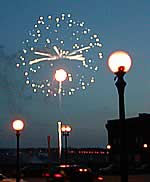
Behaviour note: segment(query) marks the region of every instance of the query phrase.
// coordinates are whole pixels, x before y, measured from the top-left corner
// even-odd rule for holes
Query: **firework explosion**
[[[102,45],[98,34],[93,33],[91,29],[87,27],[86,23],[83,21],[75,20],[71,14],[62,14],[59,16],[50,16],[46,17],[40,16],[36,23],[31,31],[29,31],[27,37],[22,43],[23,48],[21,53],[19,56],[19,63],[16,64],[17,69],[23,70],[23,75],[25,79],[25,84],[35,93],[41,93],[46,96],[69,95],[73,95],[77,91],[84,90],[95,82],[95,73],[98,71],[100,63],[100,59],[102,59],[102,54],[101,49]],[[55,72],[60,69],[63,69],[67,75],[65,80],[60,85],[59,80],[55,79]]]

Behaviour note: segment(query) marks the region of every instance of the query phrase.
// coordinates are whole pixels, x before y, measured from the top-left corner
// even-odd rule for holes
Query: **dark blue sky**
[[[131,70],[125,77],[127,84],[125,95],[126,111],[126,117],[134,117],[143,112],[149,113],[150,103],[149,99],[150,87],[149,54],[150,32],[150,10],[149,12],[150,3],[146,0],[141,1],[133,0],[120,1],[120,0],[111,1],[105,0],[78,0],[74,1],[44,0],[33,1],[27,0],[22,1],[18,0],[10,1],[6,0],[1,2],[0,11],[0,44],[4,49],[1,48],[0,65],[0,79],[1,83],[0,90],[0,107],[1,111],[0,118],[0,147],[15,147],[15,135],[11,128],[10,124],[12,119],[17,116],[24,118],[26,121],[26,126],[21,136],[22,146],[26,147],[39,146],[46,146],[46,139],[47,135],[51,135],[52,141],[52,146],[57,146],[57,141],[56,124],[58,120],[71,125],[73,129],[69,139],[69,145],[73,147],[99,147],[107,145],[107,133],[105,127],[106,120],[118,118],[118,95],[113,81],[114,75],[108,70],[107,63],[107,59],[109,54],[117,49],[121,49],[129,52],[133,60],[133,65]],[[102,51],[104,56],[100,63],[100,69],[95,75],[95,84],[91,87],[84,91],[79,92],[71,97],[67,96],[62,98],[62,106],[60,111],[58,97],[53,97],[47,100],[43,97],[34,96],[24,100],[24,94],[19,94],[23,84],[21,75],[17,73],[14,65],[16,60],[14,54],[18,55],[21,48],[21,43],[25,38],[28,31],[32,28],[39,16],[55,15],[57,13],[70,13],[78,19],[86,22],[93,32],[99,34],[103,45]]]

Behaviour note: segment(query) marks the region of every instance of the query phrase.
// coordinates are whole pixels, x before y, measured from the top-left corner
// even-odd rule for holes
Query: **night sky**
[[[114,82],[114,76],[107,67],[107,59],[110,53],[119,49],[126,51],[131,55],[133,62],[131,70],[125,77],[127,83],[125,95],[125,99],[126,117],[136,117],[140,113],[150,113],[150,72],[149,66],[150,20],[150,2],[146,0],[141,1],[133,0],[120,1],[120,0],[111,1],[105,0],[78,0],[74,1],[48,0],[16,0],[10,1],[6,0],[1,2],[0,9],[0,100],[0,147],[15,147],[16,142],[15,137],[15,133],[11,127],[11,121],[16,118],[24,119],[26,125],[24,130],[21,135],[21,147],[43,147],[47,146],[47,136],[51,135],[51,147],[57,146],[57,121],[61,120],[64,123],[72,126],[72,131],[69,138],[69,146],[74,147],[105,147],[107,143],[107,133],[105,125],[108,119],[118,119],[118,97]],[[16,69],[16,64],[19,60],[17,57],[22,48],[21,42],[25,39],[28,31],[32,28],[36,21],[41,16],[47,17],[49,15],[63,14],[69,13],[77,19],[82,20],[88,25],[95,34],[99,34],[101,42],[103,46],[100,51],[103,53],[103,59],[99,60],[99,69],[95,74],[95,83],[90,87],[85,90],[80,91],[71,96],[66,96],[62,97],[61,109],[58,97],[53,97],[47,98],[34,93],[29,93],[28,89],[25,87],[23,74],[21,74],[21,70]]]

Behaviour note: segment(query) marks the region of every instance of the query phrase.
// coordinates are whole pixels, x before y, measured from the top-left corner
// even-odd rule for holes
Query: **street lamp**
[[[72,129],[69,125],[62,125],[61,129],[62,133],[63,137],[64,135],[65,141],[65,162],[67,162],[68,146],[68,140],[67,139]]]
[[[107,159],[110,163],[111,159],[111,152],[112,146],[109,144],[106,145],[107,153],[108,154],[109,154],[107,158]]]
[[[58,150],[59,156],[58,154],[59,158],[59,162],[61,160],[62,148],[62,141],[61,130],[62,122],[60,121],[58,121],[57,124],[58,138]]]
[[[126,84],[126,83],[124,80],[124,76],[126,72],[128,72],[131,66],[131,62],[132,62],[131,58],[128,53],[120,50],[119,50],[115,52],[111,53],[108,59],[108,65],[111,71],[116,75],[115,80],[117,79],[117,81],[115,83],[116,86],[118,91],[119,99],[119,114],[120,124],[119,122],[120,128],[120,150],[120,166],[121,178],[121,182],[128,182],[128,161],[127,142],[127,128],[125,120],[125,115],[124,92]]]
[[[58,94],[60,94],[62,90],[62,82],[64,82],[66,80],[67,76],[67,74],[65,70],[62,69],[56,70],[55,75],[56,82],[57,80],[59,83],[59,87]]]
[[[55,78],[56,80],[59,84],[58,92],[59,96],[59,107],[61,111],[61,101],[62,87],[62,83],[66,80],[67,76],[67,72],[66,71],[62,69],[57,69],[59,70],[56,70],[55,74]]]
[[[15,131],[16,131],[17,143],[17,156],[16,163],[17,167],[16,165],[17,168],[16,173],[16,182],[19,182],[20,180],[20,166],[19,162],[20,164],[19,157],[19,140],[20,132],[23,130],[24,126],[24,122],[21,120],[15,120],[12,122],[12,126]]]
[[[142,147],[143,147],[142,154],[142,160],[145,164],[146,163],[149,157],[149,148],[148,150],[149,147],[147,143],[144,143]]]

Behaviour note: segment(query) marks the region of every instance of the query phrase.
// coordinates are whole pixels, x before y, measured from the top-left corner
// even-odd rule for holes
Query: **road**
[[[150,182],[150,175],[132,175],[134,176],[129,176],[128,178],[128,182]],[[104,178],[104,182],[120,182],[120,176],[105,176]]]
[[[25,181],[30,182],[46,182],[46,180],[42,178],[26,178]]]
[[[128,181],[129,182],[150,182],[150,175],[132,175],[134,176],[129,176]],[[120,182],[120,177],[118,176],[104,176],[104,182]],[[46,180],[41,178],[30,178],[25,180],[27,180],[27,182],[46,182]]]

